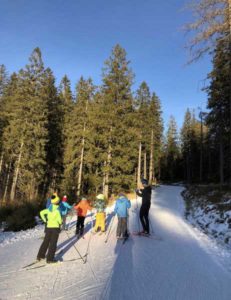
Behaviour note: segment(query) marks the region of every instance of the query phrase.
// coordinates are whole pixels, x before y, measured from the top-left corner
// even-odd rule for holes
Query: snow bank
[[[42,225],[37,225],[35,228],[26,230],[24,232],[23,230],[18,232],[0,232],[0,247],[3,247],[7,245],[12,244],[16,242],[24,240],[29,239],[36,237],[38,237],[38,238],[42,236],[44,231],[44,226]]]
[[[186,207],[187,207],[185,215],[187,220],[195,227],[201,230],[209,236],[216,239],[218,243],[230,246],[231,244],[231,211],[227,210],[231,202],[231,198],[224,198],[220,200],[221,202],[214,204],[209,203],[206,201],[204,196],[198,198],[194,196],[187,190],[182,193],[186,203]],[[214,191],[210,191],[208,196],[214,196]]]

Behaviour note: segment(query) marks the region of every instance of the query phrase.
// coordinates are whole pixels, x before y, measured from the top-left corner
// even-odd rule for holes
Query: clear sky
[[[191,20],[191,13],[182,10],[187,0],[68,0],[0,0],[0,63],[5,65],[9,73],[17,71],[28,62],[28,58],[34,48],[38,46],[42,50],[43,58],[45,65],[53,70],[58,85],[63,75],[67,74],[71,81],[73,89],[82,74],[85,78],[91,77],[96,85],[100,85],[103,64],[110,54],[112,47],[118,43],[127,51],[127,56],[131,63],[131,67],[135,75],[133,90],[135,91],[142,81],[146,81],[152,91],[155,91],[161,100],[165,124],[167,123],[170,115],[174,115],[180,127],[187,107],[197,109],[198,105],[204,109],[206,105],[206,94],[200,90],[206,83],[206,77],[211,68],[210,58],[206,57],[198,63],[189,66],[185,66],[188,58],[188,54],[184,47],[186,40],[185,34],[181,29],[184,24]]]

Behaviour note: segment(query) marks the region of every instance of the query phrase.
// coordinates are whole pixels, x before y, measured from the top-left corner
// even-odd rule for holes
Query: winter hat
[[[143,185],[148,185],[148,180],[144,178],[143,179],[142,177],[141,182]]]
[[[126,198],[126,195],[122,192],[120,192],[118,196],[121,198],[124,197]]]
[[[105,196],[102,194],[98,194],[96,197],[97,200],[105,200]]]
[[[60,200],[60,199],[57,195],[53,194],[51,198],[51,203],[54,204],[58,204]]]
[[[62,199],[63,202],[66,202],[67,200],[67,196],[65,194]]]

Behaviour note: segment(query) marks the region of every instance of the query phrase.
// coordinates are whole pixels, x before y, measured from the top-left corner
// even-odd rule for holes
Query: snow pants
[[[96,215],[96,222],[94,228],[94,230],[96,233],[99,227],[101,228],[101,232],[104,232],[105,230],[105,213],[103,212],[98,212]]]
[[[57,246],[58,239],[60,231],[60,229],[58,228],[46,228],[46,233],[43,242],[40,247],[39,251],[37,255],[37,259],[44,259],[46,255],[47,250],[48,250],[47,257],[46,256],[47,261],[53,261],[54,259]]]
[[[149,205],[145,205],[145,206],[142,205],[140,209],[140,219],[143,229],[144,232],[149,234],[149,220],[148,216],[150,207],[150,203]]]
[[[84,228],[84,226],[85,216],[78,216],[77,222],[76,225],[76,234],[83,234]]]
[[[66,230],[66,223],[67,215],[63,215],[62,218],[62,229],[65,230]]]
[[[127,217],[118,217],[118,222],[116,235],[118,236],[116,237],[126,237],[128,235],[127,228]]]

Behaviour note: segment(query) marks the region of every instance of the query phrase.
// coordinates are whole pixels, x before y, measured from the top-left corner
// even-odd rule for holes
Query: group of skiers
[[[47,263],[56,263],[55,256],[59,234],[62,229],[67,231],[66,220],[67,215],[70,210],[75,209],[77,214],[76,231],[76,236],[82,236],[84,232],[84,222],[88,211],[92,211],[94,207],[96,210],[95,225],[92,231],[95,234],[100,228],[101,232],[105,232],[106,228],[106,219],[105,210],[106,206],[105,197],[102,193],[97,195],[93,206],[92,207],[86,197],[82,197],[78,204],[71,206],[67,201],[67,195],[63,196],[62,202],[56,193],[55,192],[47,201],[46,208],[39,213],[45,225],[45,236],[37,255],[37,260],[39,261],[46,258]],[[124,193],[119,193],[114,209],[114,213],[118,218],[118,222],[116,234],[117,239],[124,238],[122,239],[127,239],[129,235],[127,223],[128,223],[128,210],[131,206],[130,200],[126,196]],[[142,179],[143,189],[136,189],[136,194],[142,198],[142,202],[139,215],[143,230],[139,234],[148,236],[150,232],[149,229],[149,222],[148,215],[151,203],[151,194],[152,188],[146,179]]]

